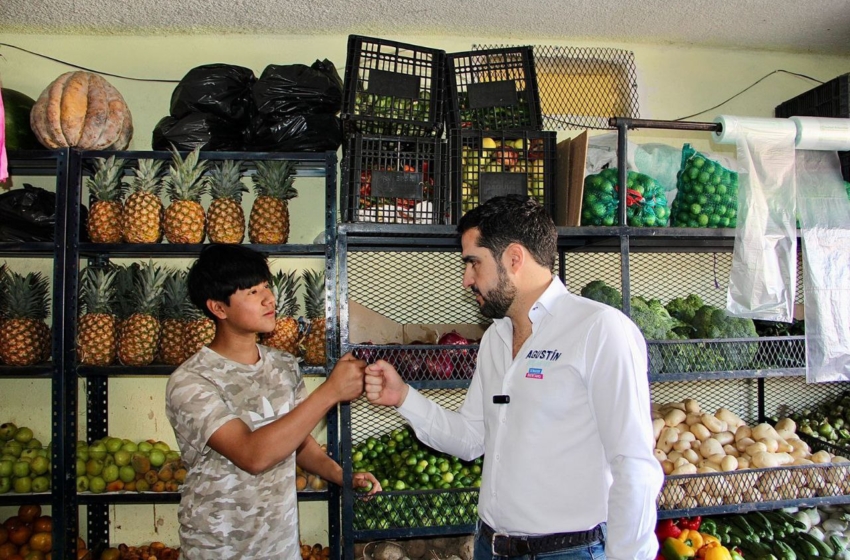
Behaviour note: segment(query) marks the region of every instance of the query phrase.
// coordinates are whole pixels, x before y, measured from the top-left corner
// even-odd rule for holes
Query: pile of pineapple
[[[49,314],[50,298],[50,287],[48,279],[42,273],[32,272],[23,275],[10,270],[4,265],[0,265],[0,363],[13,366],[28,366],[44,362],[50,359],[51,345],[50,329],[46,321]]]
[[[143,366],[156,362],[171,365],[178,365],[211,342],[215,334],[215,323],[194,306],[188,296],[187,271],[164,268],[150,262],[125,266],[111,265],[101,268],[91,266],[82,271],[78,332],[76,348],[79,363],[92,366],[108,366],[117,361],[124,365]],[[326,361],[325,344],[324,274],[308,269],[299,278],[294,271],[287,273],[280,271],[273,275],[271,285],[276,301],[276,326],[273,332],[261,335],[260,342],[304,358],[306,365],[324,365]],[[297,292],[303,279],[306,319],[300,319]]]
[[[87,224],[87,231],[92,243],[159,243],[164,236],[172,244],[201,244],[207,236],[212,243],[242,243],[245,232],[245,218],[241,205],[242,195],[249,190],[242,182],[243,162],[227,160],[211,165],[208,161],[200,160],[199,151],[195,149],[184,158],[175,150],[168,171],[164,174],[162,160],[140,159],[128,184],[123,180],[127,161],[115,157],[94,159],[95,173],[85,181],[93,200]],[[258,244],[284,244],[288,241],[290,225],[288,202],[299,194],[294,187],[294,163],[289,161],[258,161],[252,178],[256,197],[249,216],[248,229],[250,242]],[[200,201],[208,191],[213,201],[205,213]],[[161,199],[163,189],[171,202],[165,209]]]

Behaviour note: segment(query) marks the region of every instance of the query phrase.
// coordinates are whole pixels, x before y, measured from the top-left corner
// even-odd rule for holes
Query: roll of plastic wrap
[[[787,137],[796,138],[797,132],[796,124],[789,119],[756,118],[721,115],[714,119],[714,122],[722,125],[722,131],[715,133],[714,140],[720,144],[734,144],[748,133],[754,133],[759,135],[775,137]]]
[[[846,151],[850,150],[850,119],[810,117],[795,117],[788,119],[794,123],[797,129],[795,143],[796,149],[803,150]]]

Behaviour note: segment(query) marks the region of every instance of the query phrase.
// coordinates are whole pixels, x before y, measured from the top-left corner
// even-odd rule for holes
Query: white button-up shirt
[[[459,412],[447,411],[411,388],[399,411],[410,423],[419,438],[430,446],[467,460],[485,454],[478,510],[480,518],[498,532],[514,535],[536,535],[587,530],[606,520],[608,525],[607,557],[611,560],[654,559],[658,550],[654,529],[656,521],[656,498],[663,481],[661,466],[654,457],[645,341],[636,326],[623,313],[603,304],[570,294],[557,276],[529,311],[533,331],[514,359],[512,355],[512,322],[507,318],[494,321],[481,340],[476,370]],[[509,404],[494,404],[493,395],[509,395]]]

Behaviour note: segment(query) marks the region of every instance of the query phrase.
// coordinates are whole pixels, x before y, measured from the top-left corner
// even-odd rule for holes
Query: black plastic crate
[[[445,51],[387,40],[354,35],[349,35],[345,75],[342,117],[348,131],[375,134],[406,136],[440,136],[442,132],[445,70]]]
[[[840,118],[850,118],[850,72],[837,77],[778,105],[775,109],[775,116],[782,118],[801,116]],[[850,152],[839,152],[842,172],[845,181],[850,181]]]
[[[342,219],[346,222],[373,222],[395,224],[409,224],[432,225],[448,223],[450,216],[449,192],[443,167],[445,141],[438,138],[406,137],[354,134],[348,138],[346,153],[343,160],[343,175],[345,182],[341,192]]]
[[[449,129],[466,128],[485,130],[525,130],[538,131],[543,127],[539,92],[536,77],[532,47],[516,47],[454,53],[447,54],[446,61],[448,110],[447,119]]]
[[[514,131],[496,132],[456,129],[451,132],[449,148],[450,152],[450,173],[453,196],[453,215],[459,216],[491,198],[499,195],[516,194],[532,196],[542,203],[551,214],[553,207],[554,184],[556,168],[556,133],[545,131]]]

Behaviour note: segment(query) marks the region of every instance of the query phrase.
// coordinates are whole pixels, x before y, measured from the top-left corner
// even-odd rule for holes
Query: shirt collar
[[[557,300],[568,291],[566,287],[557,275],[553,275],[552,280],[546,289],[531,307],[528,316],[532,323],[535,324],[540,320],[545,313],[552,314]]]

